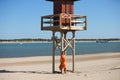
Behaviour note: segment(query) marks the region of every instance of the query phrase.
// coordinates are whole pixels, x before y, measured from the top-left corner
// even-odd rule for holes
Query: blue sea
[[[23,57],[38,56],[51,56],[52,54],[52,43],[26,43],[20,44],[18,43],[14,44],[16,43],[12,44],[2,44],[4,43],[0,44],[0,58],[8,58],[19,57]],[[96,53],[94,54],[103,53],[116,52],[120,52],[120,42],[110,42],[104,43],[88,42],[77,42],[76,44],[75,42],[76,52],[75,50],[76,55],[85,54],[91,54]],[[67,51],[67,55],[71,55],[72,52],[68,47]],[[58,48],[56,51],[56,55],[60,55],[60,52]]]

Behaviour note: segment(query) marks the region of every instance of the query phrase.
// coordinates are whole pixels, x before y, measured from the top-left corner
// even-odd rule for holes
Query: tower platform
[[[87,28],[87,17],[85,16],[70,14],[60,13],[62,14],[58,14],[43,16],[41,18],[41,30],[45,30],[58,31],[73,31],[86,30]]]

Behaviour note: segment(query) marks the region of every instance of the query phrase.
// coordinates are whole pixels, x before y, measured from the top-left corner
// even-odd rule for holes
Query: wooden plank
[[[71,16],[75,19],[81,18],[85,18],[86,16],[75,15]]]
[[[48,23],[46,24],[51,23],[53,24],[55,22],[59,22],[59,20],[52,20],[50,21],[45,21],[42,23]]]
[[[54,0],[54,9],[53,13],[55,14],[59,14],[62,13],[62,4],[61,0]]]
[[[59,14],[53,14],[55,15],[51,15],[41,16],[44,18],[52,18],[53,20],[53,17],[61,15]]]
[[[72,20],[71,23],[85,23],[85,21],[82,21]]]
[[[42,23],[49,24],[51,23],[52,25],[54,21],[45,21]]]
[[[85,18],[86,23],[85,21],[85,30],[87,30],[87,15]]]

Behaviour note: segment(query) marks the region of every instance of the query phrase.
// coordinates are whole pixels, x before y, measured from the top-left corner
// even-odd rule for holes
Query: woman
[[[64,69],[64,73],[66,73],[66,56],[64,52],[62,52],[61,55],[60,60],[60,64],[59,69],[61,70],[61,74]]]

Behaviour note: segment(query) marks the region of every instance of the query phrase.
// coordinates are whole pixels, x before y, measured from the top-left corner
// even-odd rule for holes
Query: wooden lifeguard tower
[[[78,0],[45,0],[48,1],[53,2],[54,8],[53,15],[49,15],[43,16],[41,18],[41,30],[47,30],[52,31],[53,39],[52,38],[53,42],[53,48],[52,63],[52,70],[54,74],[55,72],[55,58],[56,50],[58,47],[61,52],[62,54],[62,52],[66,52],[67,48],[70,48],[72,51],[72,72],[76,71],[75,70],[74,68],[75,60],[75,32],[77,31],[86,30],[87,28],[87,18],[86,16],[76,15],[74,13],[74,1],[80,1]],[[55,33],[57,32],[61,33],[59,34],[61,35],[59,40],[58,41],[55,37]],[[68,32],[71,32],[72,34],[72,38],[68,40],[66,36]]]

